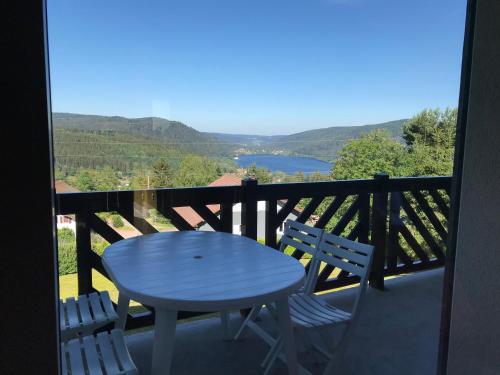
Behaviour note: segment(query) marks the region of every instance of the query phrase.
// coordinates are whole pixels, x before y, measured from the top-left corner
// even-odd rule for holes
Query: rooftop
[[[79,190],[74,187],[70,185],[66,182],[62,180],[56,180],[55,183],[55,189],[57,193],[70,193],[79,192]]]

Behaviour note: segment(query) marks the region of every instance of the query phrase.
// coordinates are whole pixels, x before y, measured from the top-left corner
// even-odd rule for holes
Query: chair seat
[[[81,335],[85,335],[92,334],[94,330],[117,320],[118,316],[115,311],[107,291],[102,291],[79,296],[76,301],[74,297],[67,298],[65,302],[60,299],[60,322],[61,338],[63,342]]]
[[[125,343],[121,330],[115,329],[110,332],[102,332],[96,335],[85,336],[74,339],[62,344],[62,375],[116,375],[120,374],[133,375],[138,374],[137,369],[130,356]]]
[[[295,294],[289,297],[290,315],[292,322],[296,325],[307,328],[321,327],[327,325],[333,325],[345,323],[351,320],[351,314],[328,304],[320,298],[314,295],[300,294]]]

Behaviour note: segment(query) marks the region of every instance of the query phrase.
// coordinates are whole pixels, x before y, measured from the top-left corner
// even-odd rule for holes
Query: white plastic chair
[[[312,346],[326,356],[329,360],[324,372],[325,375],[331,373],[335,364],[346,346],[346,340],[358,317],[362,299],[365,294],[374,250],[373,246],[352,241],[327,233],[323,233],[318,250],[313,260],[316,264],[316,269],[323,262],[360,277],[360,284],[353,307],[350,312],[339,309],[327,303],[321,298],[313,294],[303,293],[295,294],[289,297],[290,315],[295,332],[302,333],[311,342]],[[264,373],[267,374],[278,357],[284,361],[284,357],[281,353],[283,343],[281,337],[278,337],[263,362]],[[336,343],[333,341],[332,329],[338,329],[339,325],[344,327]],[[313,332],[322,339],[315,342],[311,334]]]
[[[79,296],[76,300],[73,297],[67,298],[65,302],[60,299],[60,322],[61,340],[66,341],[79,336],[84,336],[92,334],[95,330],[109,323],[115,322],[118,318],[118,316],[114,309],[108,291],[102,291]]]
[[[317,250],[323,232],[321,229],[308,226],[289,219],[285,222],[284,229],[284,233],[281,239],[279,251],[284,252],[288,246],[299,250],[312,256],[304,285],[296,293],[312,294],[314,291],[316,276],[318,271],[317,264],[312,261]],[[272,346],[273,342],[268,334],[261,329],[254,321],[257,317],[263,306],[254,306],[244,320],[237,332],[234,338],[235,340],[239,338],[247,327],[251,329]],[[272,315],[276,316],[273,302],[266,305]]]
[[[123,337],[123,333],[120,329],[115,329],[110,332],[103,332],[99,333],[95,336],[91,335],[76,338],[61,344],[61,351],[62,375],[137,375],[138,371],[129,354]]]

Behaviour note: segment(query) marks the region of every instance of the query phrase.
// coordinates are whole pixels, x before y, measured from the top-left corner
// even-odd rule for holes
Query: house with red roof
[[[199,215],[190,207],[178,207],[173,209],[188,223],[197,230],[206,231],[213,231],[213,228]],[[266,201],[258,201],[257,226],[257,238],[265,238],[265,217]],[[228,186],[241,185],[242,180],[237,174],[226,174],[209,184],[209,186]],[[233,234],[241,235],[241,213],[242,207],[241,203],[233,204]],[[300,213],[297,209],[292,211],[284,220],[290,219],[295,220]],[[216,204],[207,206],[216,216],[220,210],[220,205]],[[283,234],[284,221],[277,230],[278,236]],[[277,210],[279,211],[286,201],[277,201]]]

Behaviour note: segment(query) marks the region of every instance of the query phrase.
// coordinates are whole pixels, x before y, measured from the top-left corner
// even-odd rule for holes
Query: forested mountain
[[[54,132],[54,143],[56,167],[65,174],[72,174],[79,168],[97,168],[109,166],[118,171],[127,172],[135,168],[139,168],[150,165],[156,160],[163,159],[169,162],[173,167],[178,166],[181,161],[191,151],[179,145],[159,142],[153,139],[133,134],[109,130],[80,130],[56,128]]]
[[[387,129],[392,136],[401,140],[402,130],[402,126],[406,119],[383,123],[361,126],[355,126],[333,127],[311,130],[289,135],[265,136],[234,134],[212,133],[204,133],[219,139],[224,142],[233,143],[250,151],[268,152],[283,151],[290,154],[298,155],[311,156],[328,161],[332,161],[336,158],[338,150],[349,140],[359,138],[361,134],[370,132],[376,129]]]
[[[82,131],[104,131],[108,130],[151,138],[164,143],[174,144],[183,148],[199,154],[211,156],[225,156],[231,153],[232,147],[222,141],[204,133],[198,131],[180,122],[156,117],[132,118],[132,119],[119,116],[110,116],[86,115],[67,113],[53,113],[53,121],[55,129],[70,129]]]

